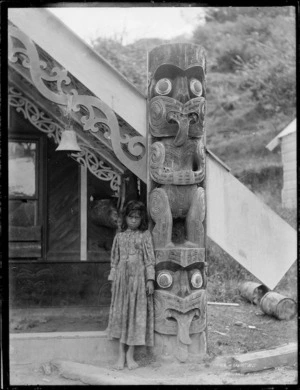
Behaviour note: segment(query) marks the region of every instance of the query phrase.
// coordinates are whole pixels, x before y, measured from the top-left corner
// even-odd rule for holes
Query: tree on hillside
[[[275,17],[279,15],[286,16],[291,15],[293,11],[293,7],[255,7],[211,7],[205,8],[205,14],[204,18],[207,23],[213,22],[224,23],[228,21],[236,21],[239,16],[247,15],[248,16],[261,18],[265,16],[271,17]]]
[[[295,85],[295,70],[296,66],[295,53],[295,15],[292,7],[227,7],[208,9],[205,18],[210,21],[202,26],[198,26],[194,33],[194,41],[204,46],[209,54],[209,70],[213,72],[239,74],[240,80],[238,87],[242,92],[246,89],[251,92],[253,102],[273,112],[283,111],[291,116],[294,111],[296,94]]]

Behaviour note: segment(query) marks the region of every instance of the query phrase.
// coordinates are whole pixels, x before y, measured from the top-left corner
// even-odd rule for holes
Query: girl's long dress
[[[127,229],[125,232],[117,233],[114,239],[111,255],[111,271],[108,279],[113,281],[112,290],[112,298],[109,317],[108,334],[109,339],[117,338],[119,341],[128,345],[141,345],[154,346],[154,328],[153,295],[146,295],[146,281],[155,279],[155,260],[151,234],[148,230],[144,232]]]

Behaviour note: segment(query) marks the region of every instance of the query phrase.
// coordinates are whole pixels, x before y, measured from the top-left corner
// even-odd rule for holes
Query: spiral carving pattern
[[[166,194],[164,190],[158,188],[158,189],[153,190],[150,195],[150,213],[153,220],[155,221],[165,214],[168,209],[168,199]]]
[[[164,163],[165,157],[165,149],[164,145],[160,142],[154,142],[156,143],[152,144],[150,152],[150,166],[152,169],[156,169],[160,167]]]
[[[156,127],[163,123],[164,117],[164,106],[160,100],[156,100],[152,102],[150,106],[150,123],[154,126]]]

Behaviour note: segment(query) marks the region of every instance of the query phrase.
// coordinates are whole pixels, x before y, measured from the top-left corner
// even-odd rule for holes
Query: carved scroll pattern
[[[9,96],[8,101],[10,106],[15,108],[17,112],[22,113],[25,119],[26,119],[39,130],[48,135],[48,137],[53,139],[56,144],[59,144],[63,128],[44,112],[28,99],[14,87],[9,87]],[[110,188],[118,194],[121,183],[121,178],[120,174],[114,171],[101,160],[100,160],[98,155],[93,150],[93,149],[86,144],[78,142],[82,151],[78,153],[72,153],[70,154],[72,158],[89,169],[89,171],[99,179],[105,181],[110,181]]]
[[[54,66],[49,69],[49,64],[40,59],[38,51],[34,43],[24,34],[19,30],[13,26],[9,26],[9,37],[8,41],[9,61],[17,66],[20,66],[29,70],[31,79],[34,85],[43,96],[54,103],[64,106],[68,106],[68,95],[72,97],[72,102],[69,108],[73,111],[79,113],[81,123],[83,124],[83,130],[96,134],[101,126],[107,127],[106,138],[111,140],[112,147],[119,160],[142,180],[146,181],[144,169],[146,166],[146,146],[144,137],[140,136],[134,136],[127,134],[121,134],[119,124],[116,116],[112,109],[98,98],[94,96],[86,95],[79,95],[76,89],[70,89],[72,86],[71,79],[67,74],[67,70],[63,69],[58,66]]]
[[[105,181],[110,181],[110,186],[112,190],[119,194],[120,187],[121,183],[121,176],[109,167],[102,161],[98,159],[98,158],[91,148],[87,145],[80,144],[81,152],[71,154],[72,158],[73,158],[79,163],[84,166],[88,168],[91,173],[95,175],[99,179]]]

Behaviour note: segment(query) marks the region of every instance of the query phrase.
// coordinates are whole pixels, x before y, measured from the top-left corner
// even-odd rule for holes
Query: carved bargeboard
[[[205,151],[204,147],[205,85],[206,61],[203,49],[197,45],[184,43],[160,45],[149,53],[149,82],[148,101],[149,105],[148,162],[148,206],[153,225],[152,232],[156,256],[155,315],[155,331],[161,335],[171,335],[176,338],[174,354],[181,361],[186,361],[189,354],[189,347],[192,343],[191,334],[206,340],[206,273],[205,250]],[[198,353],[206,353],[206,341],[203,342]]]

